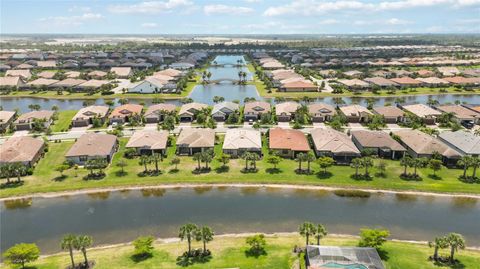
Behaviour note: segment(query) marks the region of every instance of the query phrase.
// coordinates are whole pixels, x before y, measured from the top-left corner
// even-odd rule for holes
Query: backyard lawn
[[[436,173],[438,177],[433,177],[431,169],[425,168],[419,169],[420,180],[404,180],[399,177],[403,170],[398,161],[383,160],[387,165],[385,176],[379,176],[375,167],[369,169],[372,176],[371,180],[356,180],[351,177],[356,170],[348,166],[332,166],[325,175],[316,163],[311,164],[313,172],[309,174],[297,174],[298,161],[283,158],[277,170],[272,169],[272,165],[267,163],[265,158],[268,154],[265,141],[263,150],[264,158],[257,162],[258,173],[242,173],[245,161],[241,159],[234,159],[230,161],[227,169],[222,169],[219,161],[215,160],[209,165],[213,169],[208,173],[194,174],[193,170],[197,167],[197,163],[189,156],[181,156],[177,171],[170,162],[175,155],[175,145],[168,147],[168,157],[159,164],[161,175],[140,177],[139,175],[145,168],[139,164],[139,158],[125,159],[123,155],[128,138],[120,138],[120,150],[115,154],[112,162],[105,171],[107,176],[100,180],[82,180],[87,173],[86,169],[80,168],[76,169],[72,168],[63,173],[67,176],[62,178],[55,168],[65,160],[64,155],[74,142],[49,143],[49,152],[38,163],[33,175],[24,178],[24,185],[6,188],[0,191],[0,197],[5,197],[31,194],[36,193],[112,187],[192,183],[202,184],[215,183],[283,184],[316,185],[336,187],[383,189],[405,191],[417,191],[480,194],[480,183],[464,183],[457,178],[464,172],[460,169],[448,169],[444,167]],[[120,174],[121,168],[116,165],[121,160],[126,160],[125,175]],[[221,151],[221,144],[217,144],[215,150],[217,157]],[[150,164],[147,168],[154,170],[154,164]],[[381,159],[377,159],[374,163],[378,163]],[[306,168],[306,162],[302,166]],[[411,167],[408,172],[412,172]]]
[[[59,132],[68,131],[72,118],[74,117],[77,112],[78,111],[72,110],[67,110],[63,111],[59,111],[57,121],[56,119],[54,123],[51,127],[52,132]]]
[[[289,269],[299,257],[291,251],[295,245],[300,246],[304,245],[304,239],[296,235],[267,236],[266,254],[258,257],[247,256],[245,252],[248,248],[245,242],[245,237],[218,237],[206,246],[214,253],[212,259],[205,263],[197,263],[188,267],[193,269],[204,268],[264,268]],[[153,257],[142,261],[136,261],[132,259],[133,247],[129,245],[102,249],[94,249],[87,252],[90,260],[95,260],[97,269],[108,268],[182,268],[176,265],[176,257],[186,250],[186,242],[173,242],[169,243],[156,243]],[[452,268],[435,266],[426,258],[434,253],[432,249],[425,245],[387,241],[381,249],[385,268],[390,269],[400,269],[413,268],[417,269]],[[68,253],[64,253],[40,259],[33,264],[37,269],[64,268],[69,265]],[[461,250],[456,256],[461,263],[456,268],[465,268],[472,269],[479,268],[480,260],[480,252],[469,250]],[[322,245],[356,246],[358,240],[353,237],[343,238],[328,236],[322,240]],[[75,253],[75,261],[80,262],[83,258],[80,253]],[[202,244],[195,242],[192,247],[200,248]],[[441,255],[448,255],[447,251],[442,251]]]

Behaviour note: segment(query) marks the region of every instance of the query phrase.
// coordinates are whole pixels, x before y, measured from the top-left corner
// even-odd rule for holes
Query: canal
[[[390,230],[393,238],[409,240],[431,240],[435,237],[451,232],[457,232],[464,235],[469,246],[480,246],[480,234],[478,230],[480,222],[480,204],[478,199],[441,197],[437,196],[417,196],[373,193],[369,198],[349,197],[342,197],[330,191],[271,188],[237,187],[210,187],[202,188],[153,189],[109,192],[47,198],[35,198],[25,201],[5,201],[0,206],[1,211],[0,220],[1,248],[5,249],[13,244],[21,242],[36,242],[41,248],[43,253],[59,252],[59,241],[63,234],[71,233],[92,235],[96,244],[110,244],[130,241],[141,235],[153,235],[159,237],[176,237],[180,225],[189,222],[211,226],[217,234],[249,232],[295,232],[302,221],[309,221],[325,224],[330,233],[358,234],[360,227],[382,227]]]

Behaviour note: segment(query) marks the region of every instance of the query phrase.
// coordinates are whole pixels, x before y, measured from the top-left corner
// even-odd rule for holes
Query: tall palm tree
[[[196,161],[197,161],[197,170],[200,170],[201,168],[201,164],[202,156],[201,152],[198,152],[193,155],[193,160]]]
[[[163,161],[163,155],[158,153],[153,153],[151,157],[151,159],[155,164],[155,172],[158,173],[159,171],[158,163]]]
[[[248,170],[249,166],[248,167],[249,162],[252,158],[252,155],[253,153],[246,151],[248,152],[245,152],[242,156],[242,157],[245,161],[245,170]]]
[[[299,165],[298,167],[298,171],[301,172],[302,170],[302,162],[306,161],[306,155],[303,153],[299,153],[297,156],[296,161],[297,161]]]
[[[328,234],[328,233],[325,227],[321,224],[317,224],[315,234],[316,240],[317,238],[317,245],[320,245],[320,240]]]
[[[0,165],[0,175],[1,173],[2,177],[5,177],[7,181],[7,184],[11,183],[10,182],[10,178],[12,175],[12,168],[11,164],[7,163]]]
[[[84,262],[85,268],[89,268],[89,266],[87,256],[87,248],[91,246],[93,244],[93,240],[91,236],[85,235],[81,235],[76,238],[75,243],[74,245],[77,250],[81,251],[84,257]]]
[[[362,160],[360,159],[362,158],[354,158],[351,162],[351,167],[355,168],[355,177],[358,177],[358,172],[359,168],[361,168],[363,164]]]
[[[191,240],[196,237],[195,236],[198,230],[198,226],[196,224],[190,223],[188,223],[180,227],[179,233],[179,237],[183,242],[183,240],[187,240],[188,246],[188,254],[192,253],[191,252]]]
[[[143,155],[140,157],[139,164],[144,166],[144,173],[147,173],[148,169],[148,165],[151,161],[150,156],[146,155]]]
[[[75,266],[73,254],[73,250],[75,246],[76,236],[72,234],[67,234],[63,236],[61,243],[61,249],[64,250],[69,250],[70,259],[71,261],[72,269],[76,267]]]
[[[201,241],[202,241],[203,245],[203,251],[205,254],[207,250],[206,247],[206,243],[212,241],[213,239],[214,234],[213,230],[209,227],[208,226],[204,226],[199,229],[198,230],[196,236],[196,240]]]
[[[480,165],[480,157],[473,157],[472,156],[470,164],[472,168],[473,166],[472,178],[475,179],[476,177],[476,173],[477,169]]]
[[[436,261],[438,260],[438,250],[441,249],[448,247],[448,241],[446,237],[436,237],[433,242],[430,242],[428,243],[429,247],[434,248],[433,260]]]
[[[404,167],[404,171],[403,175],[407,176],[407,168],[409,167],[413,160],[410,156],[404,156],[400,161],[401,165]]]
[[[17,178],[17,182],[20,182],[21,180],[21,176],[25,174],[27,169],[25,165],[23,163],[19,162],[16,162],[11,164],[11,170],[13,173]]]
[[[305,222],[300,225],[299,230],[300,235],[305,236],[306,238],[306,245],[310,244],[309,243],[309,237],[315,235],[316,231],[316,228],[314,224],[310,222]]]
[[[305,158],[307,162],[307,172],[310,173],[311,167],[311,162],[315,161],[316,159],[315,155],[310,151],[306,154]]]
[[[458,252],[458,249],[464,249],[466,245],[465,244],[465,240],[461,234],[455,233],[451,233],[447,236],[447,240],[450,247],[451,248],[450,253],[450,260],[453,264],[454,260],[454,255],[457,250]]]
[[[365,169],[365,176],[368,177],[369,177],[369,173],[368,168],[372,166],[373,166],[373,161],[371,157],[364,157],[360,160],[362,160],[362,165]]]
[[[468,169],[472,162],[472,157],[470,156],[462,156],[460,160],[458,161],[458,165],[463,166],[463,173],[462,177],[465,178],[466,178],[467,169]]]

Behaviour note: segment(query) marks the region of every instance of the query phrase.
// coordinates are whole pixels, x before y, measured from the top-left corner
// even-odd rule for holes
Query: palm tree
[[[191,252],[191,242],[192,238],[195,238],[195,236],[198,230],[198,226],[192,223],[188,223],[180,227],[179,233],[179,237],[183,242],[183,240],[187,240],[188,246],[188,254],[192,253]]]
[[[318,224],[316,227],[315,236],[317,240],[317,245],[320,245],[320,239],[321,239],[326,236],[328,232],[327,231],[325,227],[321,224]]]
[[[245,152],[242,156],[242,157],[245,161],[245,171],[247,171],[249,167],[248,166],[249,161],[251,160],[252,156],[253,153],[249,152]]]
[[[17,178],[17,182],[20,182],[21,180],[21,176],[25,174],[27,169],[25,165],[20,162],[14,162],[16,163],[12,163],[10,168],[12,172]]]
[[[306,161],[306,155],[304,153],[300,153],[298,154],[296,159],[299,165],[298,167],[298,171],[301,172],[302,170],[302,162],[305,161]]]
[[[365,157],[360,160],[362,160],[362,164],[365,169],[365,176],[368,177],[369,177],[369,173],[368,168],[372,166],[373,165],[373,161],[371,157]]]
[[[403,175],[407,176],[407,168],[409,167],[413,160],[410,156],[404,156],[400,161],[401,165],[404,167],[404,171]]]
[[[433,260],[436,261],[438,260],[438,250],[441,249],[448,247],[448,241],[446,237],[436,237],[434,241],[428,243],[429,247],[434,248]]]
[[[155,164],[155,170],[157,174],[159,171],[158,165],[159,161],[163,161],[163,155],[158,153],[153,153],[153,155],[151,157],[151,162],[152,160]]]
[[[362,158],[354,158],[351,162],[351,167],[355,168],[355,177],[358,177],[358,172],[359,168],[361,168],[363,164],[362,160],[360,159]]]
[[[174,165],[175,165],[175,170],[177,170],[177,167],[180,162],[180,158],[176,157],[174,157],[171,161],[170,163]]]
[[[140,158],[139,164],[144,166],[144,173],[147,173],[148,169],[147,165],[151,162],[151,160],[149,156],[147,155],[142,155]]]
[[[209,227],[208,226],[204,226],[197,230],[196,239],[198,241],[202,241],[203,245],[203,252],[206,253],[207,251],[206,247],[206,243],[212,241],[213,239],[214,234],[213,230]]]
[[[307,162],[307,172],[310,173],[311,163],[312,162],[316,160],[316,158],[314,154],[313,153],[309,151],[306,155],[305,158]]]
[[[417,168],[424,167],[425,165],[428,161],[426,158],[414,158],[411,164],[414,168],[414,177],[417,177]]]
[[[213,157],[213,151],[209,150],[202,152],[201,155],[201,159],[204,163],[205,161],[205,168],[208,169],[209,167],[208,165],[211,161],[212,163]]]
[[[1,176],[6,178],[7,180],[7,184],[11,183],[10,182],[10,178],[12,174],[12,168],[11,164],[7,163],[0,165],[0,172]]]
[[[84,265],[86,268],[90,268],[89,267],[87,256],[87,253],[86,249],[92,245],[93,244],[93,240],[91,236],[85,235],[81,235],[77,237],[74,244],[75,249],[80,250],[82,253],[84,257]]]
[[[193,155],[193,159],[195,162],[196,160],[198,164],[197,169],[198,170],[202,169],[201,168],[201,164],[202,156],[201,152],[198,152]]]
[[[463,173],[462,178],[466,178],[467,169],[468,169],[472,162],[472,157],[470,156],[462,156],[460,160],[458,161],[458,165],[463,166]]]
[[[306,238],[306,245],[310,244],[309,243],[309,237],[316,234],[316,228],[314,224],[310,222],[305,222],[300,225],[299,230],[300,235],[305,236]]]
[[[450,260],[452,264],[454,261],[454,255],[457,250],[458,252],[458,249],[464,249],[466,245],[465,244],[465,240],[461,234],[455,233],[451,233],[447,236],[447,240],[449,245],[451,249],[450,254]]]
[[[471,162],[471,166],[473,167],[472,178],[475,179],[476,177],[476,173],[477,169],[480,165],[480,157],[472,157]]]
[[[64,250],[68,249],[69,250],[70,260],[71,258],[72,269],[75,268],[73,253],[74,245],[75,247],[76,236],[72,234],[66,234],[68,235],[64,235],[61,242],[61,249]]]

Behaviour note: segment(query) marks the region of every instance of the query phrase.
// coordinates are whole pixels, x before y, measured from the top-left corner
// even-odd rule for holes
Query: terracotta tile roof
[[[0,110],[0,123],[3,123],[7,122],[13,118],[11,117],[14,117],[16,113],[15,111],[6,111],[2,110],[1,112]]]
[[[387,106],[383,107],[377,107],[373,108],[373,111],[380,115],[382,115],[385,117],[399,117],[404,116],[405,112],[399,108],[395,106]]]
[[[298,130],[290,129],[283,129],[278,127],[273,129],[270,129],[269,134],[269,149],[287,149],[295,151],[309,151],[310,147],[308,141],[303,132]]]
[[[360,152],[348,136],[344,133],[335,130],[330,128],[324,129],[320,128],[316,128],[311,131],[311,135],[316,151],[326,151],[334,153],[346,153],[359,154]]]
[[[155,114],[161,111],[169,112],[167,113],[173,112],[176,110],[176,106],[173,104],[156,104],[151,106],[150,106],[145,113],[145,115],[146,117],[150,115]]]
[[[86,156],[94,157],[97,156],[106,156],[110,154],[115,146],[118,138],[114,135],[93,133],[86,133],[81,136],[69,150],[66,154],[65,157]]]
[[[72,120],[85,119],[89,119],[95,117],[93,116],[101,117],[99,118],[105,117],[108,112],[109,108],[108,106],[98,106],[95,105],[86,107],[80,109],[73,118]]]
[[[12,137],[5,141],[0,147],[0,163],[26,162],[31,162],[43,147],[45,143],[42,139],[25,136],[19,137]]]
[[[424,104],[414,104],[412,105],[408,105],[402,106],[403,108],[404,109],[418,116],[423,118],[424,117],[438,116],[442,113]]]
[[[344,106],[340,107],[340,111],[346,116],[359,116],[364,113],[364,114],[373,115],[373,113],[371,112],[366,108],[360,105],[347,105],[349,106]]]
[[[136,131],[133,135],[129,140],[126,146],[128,148],[148,148],[152,150],[161,150],[167,148],[167,143],[169,134],[167,131],[145,130],[140,131]]]
[[[309,114],[314,116],[317,115],[334,115],[336,112],[334,107],[330,105],[323,103],[316,103],[308,105]]]
[[[391,137],[386,133],[382,131],[378,131],[356,130],[352,130],[351,134],[363,147],[372,148],[388,148],[392,150],[399,151],[405,151],[406,149],[399,143]]]
[[[143,107],[142,105],[134,104],[124,104],[126,105],[122,105],[115,108],[109,116],[109,118],[115,118],[129,116],[133,114],[141,115],[142,109],[143,111]]]
[[[285,114],[289,115],[295,112],[300,106],[301,105],[295,102],[284,102],[275,105],[275,111],[276,115],[280,115]]]
[[[51,119],[54,113],[53,111],[41,110],[39,111],[33,111],[25,113],[21,115],[16,119],[15,123],[20,123],[31,122],[35,119],[43,120],[43,119],[47,120]]]
[[[214,147],[215,141],[215,132],[213,129],[203,128],[184,128],[180,133],[176,142],[177,145],[186,145],[191,148],[210,147]]]
[[[412,78],[406,76],[404,77],[396,78],[392,78],[391,81],[393,81],[399,84],[404,85],[418,85],[422,84],[422,82]]]
[[[460,153],[453,149],[449,147],[445,144],[439,140],[429,135],[418,130],[404,130],[394,131],[393,133],[399,137],[405,145],[406,145],[418,154],[432,154],[435,152],[447,157],[460,157]]]
[[[270,103],[259,101],[255,101],[253,102],[249,102],[245,104],[244,110],[244,114],[252,114],[263,113],[267,113],[271,111],[271,108]]]

